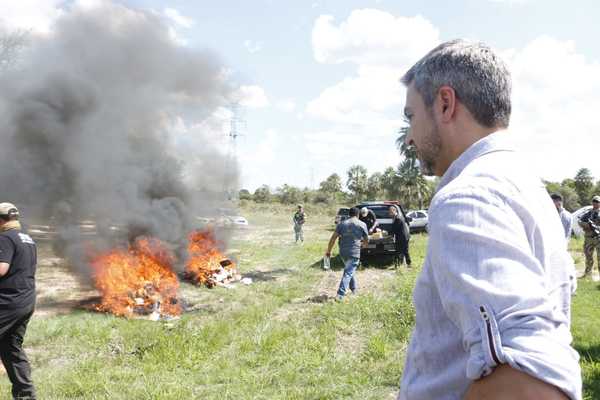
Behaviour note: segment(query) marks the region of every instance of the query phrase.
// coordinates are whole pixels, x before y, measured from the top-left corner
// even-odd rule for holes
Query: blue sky
[[[244,88],[240,91],[245,126],[236,146],[241,172],[241,186],[252,190],[264,183],[274,188],[285,183],[301,186],[315,186],[334,171],[344,177],[349,165],[362,164],[372,173],[401,161],[393,144],[400,125],[405,91],[397,81],[401,74],[424,53],[441,41],[462,37],[487,42],[505,57],[513,74],[513,118],[510,127],[516,134],[519,145],[531,160],[532,168],[545,178],[557,180],[573,176],[579,167],[588,167],[599,179],[600,120],[595,116],[600,108],[600,49],[598,45],[600,6],[591,0],[573,2],[530,0],[395,1],[389,0],[241,1],[121,0],[116,3],[162,15],[173,31],[174,39],[188,47],[213,49],[231,70],[233,80]],[[6,26],[49,31],[56,16],[68,11],[71,3],[57,0],[0,0],[0,13]],[[215,132],[215,139],[228,147],[224,132]],[[93,3],[99,0],[84,0],[77,3]]]

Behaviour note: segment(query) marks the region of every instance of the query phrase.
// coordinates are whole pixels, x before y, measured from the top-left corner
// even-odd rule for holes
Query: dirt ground
[[[36,277],[37,300],[36,307],[36,318],[40,318],[68,313],[74,309],[81,308],[99,298],[99,292],[88,285],[83,283],[72,270],[66,260],[55,256],[49,242],[38,242],[38,263]]]
[[[58,257],[53,253],[50,242],[38,241],[38,264],[36,277],[37,295],[36,318],[44,318],[69,313],[76,309],[84,309],[99,299],[99,292],[84,280],[79,278],[66,259]],[[235,233],[237,241],[250,241],[260,244],[281,246],[284,252],[286,244],[293,247],[292,234],[289,229],[273,229],[265,227],[251,227]],[[298,303],[318,303],[332,300],[337,290],[341,276],[342,270],[324,271],[321,280],[316,284],[312,293],[308,293],[306,298],[298,299]],[[359,268],[356,276],[361,293],[374,292],[398,271],[376,268]],[[277,266],[266,265],[251,271],[245,271],[244,275],[258,280],[268,275],[275,282],[287,279],[286,274],[277,274]],[[195,297],[200,294],[193,286],[183,283],[181,290],[183,297],[195,303]],[[236,249],[228,249],[228,255],[232,256],[242,263],[249,261]],[[306,234],[311,235],[311,230],[307,229]]]

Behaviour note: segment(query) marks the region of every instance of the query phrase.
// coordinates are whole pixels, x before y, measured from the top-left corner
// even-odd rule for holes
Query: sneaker
[[[344,296],[340,295],[338,295],[335,297],[335,301],[338,302],[343,302],[344,300]]]

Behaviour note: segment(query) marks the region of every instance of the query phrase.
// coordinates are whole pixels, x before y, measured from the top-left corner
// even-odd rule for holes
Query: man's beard
[[[438,126],[434,121],[434,125],[421,145],[417,150],[417,155],[419,162],[419,166],[423,175],[430,176],[435,175],[435,170],[436,162],[440,155],[441,145],[441,141]]]

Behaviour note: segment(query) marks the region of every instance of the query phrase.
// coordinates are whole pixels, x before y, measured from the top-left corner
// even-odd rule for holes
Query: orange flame
[[[235,264],[227,259],[224,254],[219,251],[217,242],[212,231],[194,231],[188,235],[188,259],[185,266],[185,278],[198,285],[204,284],[209,287],[216,285],[218,281],[216,277],[219,273],[234,274],[235,270]],[[227,260],[227,265],[220,264],[223,260]]]
[[[116,315],[131,317],[134,313],[147,314],[154,312],[173,316],[181,314],[181,306],[178,301],[177,294],[179,283],[173,268],[174,258],[171,252],[157,239],[142,238],[137,240],[135,244],[128,249],[116,249],[93,259],[91,263],[94,273],[95,284],[102,296],[102,302],[95,307],[99,311],[110,312]]]

